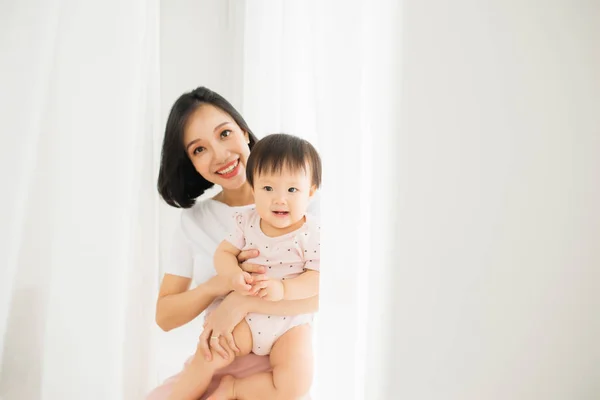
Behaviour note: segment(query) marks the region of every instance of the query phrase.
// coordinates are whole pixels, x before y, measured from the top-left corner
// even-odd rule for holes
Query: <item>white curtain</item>
[[[600,359],[600,302],[597,295],[600,225],[598,118],[600,61],[596,44],[600,8],[594,2],[498,2],[344,1],[163,1],[140,1],[79,2],[56,0],[0,3],[0,111],[1,115],[0,176],[3,185],[0,218],[0,397],[4,399],[137,399],[163,376],[154,358],[174,354],[167,341],[154,343],[154,303],[158,289],[160,249],[166,249],[178,211],[159,207],[155,187],[158,149],[168,109],[179,94],[202,84],[233,100],[258,135],[280,131],[306,136],[318,146],[324,160],[322,300],[317,329],[314,399],[590,399],[598,397],[597,365]],[[194,345],[199,329],[191,325],[184,338],[171,331],[163,336],[187,343],[171,366],[176,370]]]
[[[316,399],[590,399],[599,397],[597,373],[600,360],[600,298],[597,293],[600,276],[600,209],[600,156],[598,109],[600,102],[600,60],[597,49],[599,4],[558,0],[549,2],[397,1],[252,1],[245,2],[243,112],[260,134],[281,130],[303,135],[317,143],[324,159],[323,213],[323,266],[313,394]]]
[[[0,213],[3,236],[0,242],[0,396],[3,400],[64,399],[141,399],[154,375],[152,346],[153,304],[157,291],[156,149],[154,145],[158,135],[158,0],[86,2],[53,0],[49,1],[12,1],[0,3],[0,71],[2,135],[0,145],[0,180],[3,186]]]
[[[400,9],[398,1],[278,1],[246,1],[244,40],[243,112],[259,135],[281,131],[303,136],[317,145],[323,158],[322,216],[323,265],[321,280],[321,304],[316,331],[316,368],[313,395],[316,399],[379,399],[385,397],[387,379],[386,373],[367,373],[385,368],[387,361],[391,315],[390,277],[392,236],[396,218],[395,156],[400,86]]]

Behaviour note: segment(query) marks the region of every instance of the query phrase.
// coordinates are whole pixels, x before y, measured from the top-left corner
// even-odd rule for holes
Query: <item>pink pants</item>
[[[221,379],[224,375],[232,375],[237,378],[243,378],[257,373],[269,371],[270,369],[269,356],[258,356],[252,353],[245,356],[237,358],[228,366],[218,371],[213,377],[205,394],[200,399],[205,400],[218,386]],[[169,378],[161,385],[152,391],[146,398],[146,400],[166,400],[171,392],[173,384],[179,379],[181,372]],[[191,357],[185,363],[184,368],[189,364]],[[310,398],[307,395],[307,400]]]

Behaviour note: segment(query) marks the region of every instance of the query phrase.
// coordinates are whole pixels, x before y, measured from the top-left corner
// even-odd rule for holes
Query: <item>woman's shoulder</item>
[[[181,224],[184,229],[189,229],[207,231],[218,231],[220,235],[224,228],[228,230],[232,225],[236,215],[243,215],[245,216],[250,215],[255,206],[232,207],[211,198],[207,198],[200,201],[197,201],[195,205],[188,209],[183,210],[181,217]]]
[[[195,222],[201,222],[208,218],[217,218],[217,219],[230,217],[231,213],[229,207],[211,198],[207,198],[196,202],[192,207],[182,210],[181,217],[182,221]]]
[[[222,209],[218,206],[217,202],[211,199],[203,199],[205,200],[197,201],[191,208],[183,209],[180,215],[180,225],[184,232],[193,232],[204,231],[214,229],[215,224],[220,225],[231,216],[226,213],[227,209]]]

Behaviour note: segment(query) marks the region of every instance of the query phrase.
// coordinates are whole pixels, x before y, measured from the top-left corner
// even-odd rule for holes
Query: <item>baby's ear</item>
[[[309,191],[309,197],[313,197],[313,196],[316,192],[317,188],[316,185],[312,185]]]

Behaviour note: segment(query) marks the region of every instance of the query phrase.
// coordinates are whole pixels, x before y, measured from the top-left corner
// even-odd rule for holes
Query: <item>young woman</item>
[[[159,193],[168,204],[184,209],[174,239],[170,259],[166,266],[157,302],[156,319],[159,326],[166,331],[176,328],[194,319],[218,297],[227,296],[205,321],[205,329],[200,338],[199,349],[206,357],[231,357],[235,348],[232,333],[234,328],[250,312],[283,316],[315,313],[318,307],[318,298],[273,302],[255,297],[243,296],[231,291],[230,283],[215,274],[213,256],[219,244],[228,232],[235,213],[248,209],[254,202],[251,188],[246,179],[246,163],[251,150],[257,140],[240,114],[220,95],[203,86],[181,96],[172,107],[167,123],[163,145],[158,184]],[[230,365],[215,374],[203,399],[215,390],[223,376],[230,375],[240,378],[271,370],[268,357],[251,354],[236,358]],[[148,395],[147,400],[164,400],[168,398],[173,384],[180,376],[176,375]],[[223,189],[212,198],[197,202],[196,198],[216,184]],[[258,256],[258,250],[241,252],[237,259],[241,262]],[[242,268],[249,272],[264,273],[264,266],[241,264]],[[309,209],[310,213],[318,215],[317,203],[313,201]],[[208,343],[210,336],[218,336],[221,340]],[[190,290],[192,279],[197,286]]]

